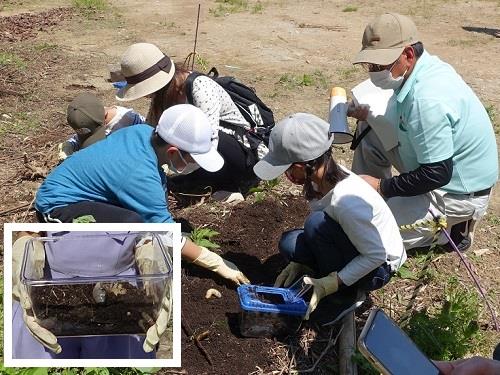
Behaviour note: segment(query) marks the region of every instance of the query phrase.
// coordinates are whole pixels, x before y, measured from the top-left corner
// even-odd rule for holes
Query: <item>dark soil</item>
[[[83,284],[42,286],[32,287],[31,295],[35,314],[41,325],[50,330],[56,335],[63,336],[114,334],[144,334],[150,326],[155,323],[157,307],[152,297],[146,296],[144,290],[125,282],[104,285],[105,296],[104,302],[98,303],[93,295],[95,284]]]
[[[29,13],[23,13],[6,17],[0,17],[0,41],[6,41],[13,42],[36,37],[39,31],[46,31],[62,22],[62,21],[71,17],[72,13],[72,8],[56,8],[35,14]]]
[[[218,277],[214,279],[212,274],[194,266],[186,266],[182,281],[182,308],[183,322],[190,326],[195,336],[208,330],[208,337],[201,342],[214,363],[212,367],[188,336],[183,335],[182,350],[182,366],[190,374],[246,374],[256,370],[256,366],[265,369],[273,364],[273,358],[269,351],[272,344],[271,339],[259,338],[242,338],[239,327],[240,311],[239,300],[234,287]],[[221,234],[212,239],[221,246],[223,257],[235,263],[253,284],[272,285],[276,277],[286,263],[278,251],[277,245],[282,232],[294,228],[301,227],[308,212],[307,204],[301,197],[288,197],[280,201],[268,199],[258,203],[252,203],[251,198],[222,214],[228,206],[221,206],[221,210],[210,210],[210,206],[203,205],[178,212],[178,216],[186,218],[194,227],[205,224]],[[205,293],[208,288],[215,288],[222,292],[222,299],[205,299]]]

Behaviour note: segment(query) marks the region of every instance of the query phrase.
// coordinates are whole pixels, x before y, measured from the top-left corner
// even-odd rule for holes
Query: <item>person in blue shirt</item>
[[[374,85],[380,88],[394,90],[398,122],[394,125],[399,143],[396,150],[385,151],[374,132],[368,132],[356,149],[352,168],[354,172],[362,175],[387,201],[399,225],[412,224],[419,220],[433,220],[432,210],[445,215],[452,239],[461,251],[465,251],[472,243],[474,230],[478,221],[485,215],[488,206],[491,190],[498,178],[498,153],[492,124],[484,107],[473,91],[450,65],[425,51],[413,21],[407,17],[393,13],[387,13],[378,17],[365,28],[361,49],[353,63],[365,66]],[[402,232],[406,248],[430,246],[434,232],[430,227],[420,226],[414,230]],[[359,120],[366,121],[368,109],[357,107],[350,114]],[[392,165],[401,173],[397,176],[391,176]],[[446,238],[442,235],[437,243],[446,244]]]
[[[100,223],[122,223],[126,222],[169,223],[174,221],[169,211],[165,192],[167,180],[164,170],[170,176],[187,174],[199,168],[212,172],[219,170],[225,162],[211,142],[211,128],[207,117],[200,109],[188,104],[179,104],[164,111],[156,128],[143,124],[136,125],[116,131],[104,139],[70,156],[51,173],[41,185],[36,195],[35,203],[38,219],[43,222],[72,222],[80,217],[91,216],[94,221]],[[183,238],[181,244],[181,254],[183,259],[205,268],[238,285],[249,281],[236,265],[203,247],[195,244],[187,238]]]

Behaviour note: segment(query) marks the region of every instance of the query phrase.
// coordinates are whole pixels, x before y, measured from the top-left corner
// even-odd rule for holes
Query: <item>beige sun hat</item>
[[[167,85],[171,80],[175,71],[175,66],[172,60],[166,55],[155,45],[148,43],[137,43],[130,46],[123,55],[121,61],[121,73],[125,78],[127,85],[120,89],[116,95],[116,99],[120,101],[128,101],[137,99],[153,93]]]
[[[378,17],[366,26],[363,36],[362,43],[362,49],[357,55],[353,64],[362,63],[369,63],[383,65],[388,65],[394,62],[401,54],[406,46],[413,44],[419,41],[417,29],[413,21],[409,17],[394,13],[385,13]]]

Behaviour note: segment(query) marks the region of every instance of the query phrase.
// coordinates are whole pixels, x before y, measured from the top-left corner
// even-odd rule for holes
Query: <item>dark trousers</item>
[[[356,249],[343,230],[341,226],[323,211],[315,211],[308,216],[304,225],[304,229],[297,229],[285,232],[282,236],[279,243],[279,249],[281,253],[287,260],[307,265],[316,272],[316,277],[323,277],[334,271],[339,271],[353,259],[361,254]],[[392,275],[389,265],[384,264],[372,271],[350,287],[343,287],[343,289],[347,289],[358,288],[366,291],[379,289],[389,281]]]
[[[258,160],[252,151],[237,141],[235,137],[220,131],[218,132],[219,140],[217,150],[224,159],[224,165],[218,172],[209,172],[201,168],[187,175],[174,177],[168,179],[168,187],[170,191],[188,193],[203,192],[207,187],[211,187],[212,192],[222,190],[246,193],[248,189],[258,184],[258,179],[253,171],[253,167]]]
[[[40,222],[54,222],[71,223],[76,218],[87,215],[92,215],[97,223],[142,223],[143,221],[142,217],[135,212],[121,207],[106,203],[88,201],[84,201],[57,208],[53,210],[48,214],[42,214],[37,211],[37,217]]]

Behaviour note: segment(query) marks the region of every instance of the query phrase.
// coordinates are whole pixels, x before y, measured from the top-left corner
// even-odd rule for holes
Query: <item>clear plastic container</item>
[[[88,234],[84,232],[71,232],[74,237],[41,237],[31,240],[26,244],[20,281],[25,285],[32,304],[33,313],[39,324],[60,337],[131,334],[145,334],[147,330],[156,320],[164,297],[171,298],[172,268],[172,248],[165,245],[158,234],[152,233],[153,250],[144,254],[147,260],[137,265],[134,253],[134,246],[138,237],[145,233],[129,232],[104,232]],[[122,251],[115,241],[121,245],[130,247]],[[40,251],[42,247],[44,258],[40,262]],[[84,243],[83,256],[80,249]],[[102,247],[107,243],[113,246]]]
[[[310,289],[310,284],[304,284],[302,278],[289,288],[280,288],[252,285],[243,285],[238,288],[238,293],[240,300],[241,311],[240,320],[240,331],[243,337],[278,337],[287,335],[295,332],[299,329],[308,307],[308,305],[302,296]]]

